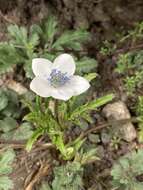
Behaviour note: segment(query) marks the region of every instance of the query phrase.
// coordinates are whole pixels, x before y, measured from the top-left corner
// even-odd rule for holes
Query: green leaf
[[[11,189],[12,190],[13,188],[13,184],[12,180],[10,180],[8,176],[1,176],[0,179],[0,190],[10,190]]]
[[[49,59],[50,61],[54,61],[54,60],[56,57],[56,55],[48,53],[45,53],[39,56],[42,58]]]
[[[96,148],[91,148],[93,149],[89,149],[86,151],[82,149],[81,148],[80,152],[77,152],[77,153],[74,160],[80,163],[82,164],[80,165],[84,165],[92,162],[96,160],[99,160],[99,157],[97,156],[97,152]]]
[[[19,108],[13,103],[11,102],[8,102],[8,106],[2,111],[2,114],[7,117],[9,117],[18,118],[21,112],[22,111],[17,109]]]
[[[43,44],[47,44],[50,45],[47,43],[51,42],[50,43],[52,42],[57,30],[57,22],[54,16],[53,17],[52,15],[48,17],[48,20],[44,20],[42,24],[40,25],[41,26],[34,24],[31,28],[32,33],[37,33],[39,35],[43,42]]]
[[[2,139],[8,140],[12,140],[13,138],[13,136],[14,132],[12,131],[8,131],[10,132],[3,133],[1,136]]]
[[[83,57],[83,58],[77,61],[76,62],[76,73],[80,74],[84,73],[88,73],[92,72],[96,69],[97,65],[97,61],[95,59],[87,57]]]
[[[15,49],[11,44],[7,43],[0,43],[0,74],[2,74],[13,71],[13,69],[14,65],[15,65],[21,62],[20,60],[20,56],[17,53]]]
[[[8,103],[8,99],[5,94],[1,91],[0,92],[0,111],[4,109],[6,107]]]
[[[77,139],[70,144],[70,146],[73,146],[75,150],[76,153],[79,149],[80,149],[84,142],[85,142],[86,138],[82,139],[78,137]]]
[[[67,119],[67,104],[63,101],[64,102],[60,102],[58,106],[58,119],[61,125],[64,124],[65,124],[65,122]]]
[[[25,27],[18,27],[18,25],[9,25],[8,27],[8,31],[10,35],[13,39],[12,38],[11,42],[16,45],[20,45],[25,46],[27,44],[28,40],[28,35],[27,31]]]
[[[19,116],[21,112],[20,108],[19,107],[19,101],[17,93],[12,90],[6,89],[1,89],[2,93],[4,93],[8,100],[8,103],[6,107],[1,111],[1,115],[8,117],[12,117],[11,116],[14,118],[20,117]]]
[[[32,128],[30,124],[31,123],[26,122],[24,123],[17,128],[17,130],[15,130],[13,136],[13,140],[24,140],[28,139],[32,136],[33,132]]]
[[[32,127],[31,127],[30,123],[26,122],[22,124],[19,126],[15,119],[14,119],[10,117],[6,117],[4,120],[0,120],[0,130],[4,132],[1,136],[3,139],[10,140],[25,140],[30,138],[33,133]]]
[[[137,176],[139,176],[143,174],[143,150],[139,149],[136,153],[136,151],[133,151],[123,156],[116,162],[114,164],[111,171],[111,175],[113,178],[112,182],[113,186],[113,188],[118,189],[118,188],[124,190],[132,189],[133,190],[139,190],[143,189],[143,183],[139,180],[137,180]]]
[[[38,34],[35,33],[31,33],[29,39],[29,49],[30,47],[33,51],[34,49],[39,43],[39,38]]]
[[[92,101],[81,106],[75,109],[70,115],[69,120],[73,120],[78,117],[79,117],[84,113],[91,110],[94,110],[103,105],[107,103],[113,99],[114,97],[114,95],[112,94],[108,94],[110,95],[107,95]]]
[[[15,155],[15,153],[11,150],[7,150],[6,152],[2,153],[1,152],[0,159],[0,175],[8,174],[11,173],[12,169],[12,167],[10,166],[12,163],[14,159]]]
[[[83,119],[89,123],[93,123],[93,117],[90,115],[91,114],[86,112],[82,114],[82,119]],[[82,124],[82,123],[81,122],[81,124]],[[82,128],[82,127],[81,126],[81,128]]]
[[[83,173],[83,169],[80,164],[81,163],[75,162],[67,162],[67,164],[57,167],[54,168],[54,179],[52,183],[52,190],[79,190],[83,188],[83,183],[82,179]]]
[[[90,73],[86,75],[84,75],[84,79],[85,77],[89,82],[96,78],[97,76],[97,74],[95,73]]]
[[[43,132],[43,129],[38,129],[34,132],[33,132],[32,136],[30,138],[27,143],[26,148],[27,151],[29,152],[31,150],[34,143],[38,138],[39,137],[43,134],[44,130]]]
[[[28,59],[30,60],[25,60],[24,69],[26,73],[26,77],[31,79],[34,78],[34,74],[33,74],[31,65],[32,61],[33,60]]]
[[[20,27],[16,25],[11,25],[8,27],[8,31],[9,33],[11,38],[10,43],[14,46],[16,51],[20,57],[21,62],[25,64],[26,60],[26,59],[31,60],[34,56],[34,51],[36,47],[39,43],[39,37],[37,33],[36,32],[32,32],[32,28],[28,33],[28,29],[25,27]]]
[[[50,15],[47,21],[48,22],[45,22],[44,26],[47,39],[52,39],[56,33],[57,28],[56,30],[57,22],[54,16],[51,15],[51,17]]]
[[[71,44],[73,49],[73,46],[74,48],[73,43],[77,42],[75,43],[80,42],[84,42],[88,40],[89,38],[89,33],[86,31],[80,30],[76,30],[78,31],[67,31],[62,34],[56,41],[53,45],[52,48],[58,48],[59,46],[63,46],[70,47]]]
[[[13,188],[13,184],[11,180],[10,180],[8,176],[4,176],[7,174],[10,174],[12,172],[12,168],[11,165],[15,157],[15,154],[13,150],[9,149],[9,150],[0,153],[0,190],[9,190]]]
[[[5,118],[3,119],[5,120],[0,120],[0,130],[4,130],[2,131],[5,132],[5,133],[10,131],[16,128],[18,124],[17,124],[16,120],[11,117],[7,117]]]

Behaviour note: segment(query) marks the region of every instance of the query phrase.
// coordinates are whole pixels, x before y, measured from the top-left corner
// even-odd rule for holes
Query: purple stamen
[[[50,78],[49,76],[48,80],[52,86],[57,87],[58,87],[62,86],[70,80],[70,77],[67,76],[67,73],[63,73],[60,71],[56,69],[54,69],[51,71]]]

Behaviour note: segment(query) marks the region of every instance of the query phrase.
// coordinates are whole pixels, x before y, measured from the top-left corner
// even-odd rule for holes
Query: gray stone
[[[118,120],[131,119],[131,116],[127,107],[124,102],[120,101],[106,105],[103,109],[103,113],[110,123],[110,120],[113,127],[117,127],[119,128],[122,135],[122,137],[120,137],[129,142],[130,142],[135,139],[137,135],[136,132],[134,125],[129,121],[123,122],[118,122],[120,121],[111,122],[114,120]]]
[[[100,141],[99,135],[95,134],[90,134],[89,133],[88,138],[91,143],[99,143]]]

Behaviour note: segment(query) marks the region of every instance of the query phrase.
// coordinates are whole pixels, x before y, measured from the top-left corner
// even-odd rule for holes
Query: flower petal
[[[53,87],[49,85],[51,84],[47,83],[49,82],[45,80],[40,78],[41,77],[36,77],[31,81],[30,85],[30,89],[36,93],[38,95],[42,97],[47,97],[51,96],[51,93],[53,89]]]
[[[72,97],[73,95],[73,91],[70,87],[64,86],[62,87],[56,88],[50,93],[53,95],[51,95],[53,98],[62,100],[66,101]]]
[[[47,59],[41,58],[36,58],[32,60],[32,68],[33,72],[35,75],[36,76],[44,77],[45,76],[49,76],[50,72],[51,72],[52,62]]]
[[[68,73],[66,74],[70,76],[74,74],[76,66],[75,67],[75,63],[74,60],[72,56],[68,54],[62,54],[58,56],[54,61],[52,69],[57,69],[61,71],[63,73]]]
[[[74,75],[71,79],[69,83],[71,83],[69,85],[71,89],[72,89],[74,93],[72,94],[75,96],[81,94],[87,90],[88,90],[88,89],[90,86],[89,82],[84,78],[76,75]]]

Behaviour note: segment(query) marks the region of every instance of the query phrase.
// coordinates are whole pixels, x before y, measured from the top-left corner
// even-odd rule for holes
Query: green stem
[[[36,105],[38,108],[42,108],[41,107],[42,100],[40,96],[36,96]]]
[[[58,123],[59,123],[58,114],[58,103],[59,105],[58,100],[55,100],[55,105],[54,109],[55,117]]]

